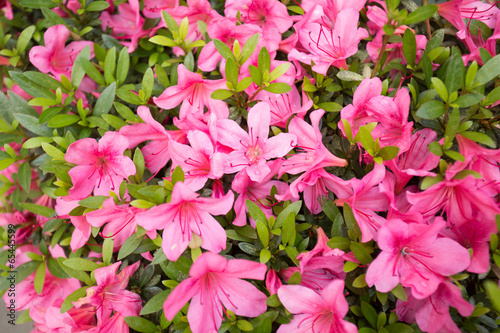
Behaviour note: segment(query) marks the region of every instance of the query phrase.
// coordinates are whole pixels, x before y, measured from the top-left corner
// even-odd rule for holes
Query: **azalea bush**
[[[36,332],[277,332],[493,332],[500,323],[500,250],[499,245],[500,209],[500,46],[500,8],[496,1],[453,0],[448,2],[401,0],[376,1],[180,0],[9,0],[0,2],[0,132],[0,226],[0,289],[14,324],[30,323]]]

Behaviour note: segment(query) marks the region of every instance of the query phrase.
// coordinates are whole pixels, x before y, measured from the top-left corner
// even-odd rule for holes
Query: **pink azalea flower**
[[[34,322],[34,328],[39,332],[54,332],[61,333],[84,332],[90,332],[96,325],[95,315],[96,311],[95,307],[91,306],[82,307],[81,309],[73,308],[64,313],[61,313],[61,306],[64,299],[60,297],[54,304],[46,305],[36,305],[30,308],[30,317]]]
[[[352,210],[359,227],[362,234],[362,242],[367,242],[373,239],[377,240],[377,231],[385,224],[386,220],[374,212],[381,211],[386,211],[389,207],[389,202],[387,197],[380,189],[379,185],[385,177],[385,166],[375,163],[372,171],[364,176],[363,179],[352,179],[346,182],[342,187],[340,182],[338,182],[339,185],[333,188],[333,191],[339,199],[335,200],[336,205],[341,207],[347,202]]]
[[[218,133],[218,142],[235,150],[226,157],[227,165],[226,172],[230,173],[239,171],[245,169],[250,179],[257,182],[261,182],[264,178],[271,171],[265,162],[271,158],[282,157],[288,153],[293,147],[296,141],[296,137],[294,134],[282,133],[268,139],[270,120],[270,109],[268,103],[258,103],[248,113],[248,123],[249,133],[247,133],[233,120],[225,119],[217,121]]]
[[[350,8],[358,12],[362,10],[367,0],[305,0],[301,0],[301,8],[307,13],[314,8],[314,6],[318,5],[322,7],[325,15],[327,18],[325,24],[329,26],[329,27],[333,27],[339,13],[340,12],[345,9]]]
[[[227,0],[225,4],[225,15],[228,17],[236,17],[239,10],[243,22],[257,25],[261,27],[264,35],[269,34],[282,34],[292,26],[293,21],[288,12],[286,6],[277,0]]]
[[[98,142],[94,139],[88,138],[79,140],[71,144],[68,148],[65,156],[66,162],[78,165],[68,171],[73,183],[73,187],[69,191],[69,195],[74,199],[83,199],[90,195],[93,190],[95,195],[109,195],[109,190],[116,191],[123,180],[136,173],[136,169],[134,164],[131,159],[123,155],[129,144],[127,138],[116,132],[106,132]]]
[[[246,200],[250,200],[258,205],[267,217],[273,216],[273,213],[268,198],[270,195],[272,187],[275,186],[277,190],[277,194],[280,195],[284,194],[288,190],[288,185],[284,182],[276,180],[271,180],[278,172],[282,162],[280,158],[267,163],[271,171],[259,182],[253,181],[251,179],[248,175],[246,169],[238,173],[233,180],[231,188],[239,195],[234,204],[234,208],[236,216],[232,223],[237,226],[242,226],[246,225],[246,214],[247,210],[246,205]],[[255,229],[256,223],[250,216],[250,223]]]
[[[149,35],[150,31],[142,30],[142,27],[144,23],[144,18],[141,17],[140,12],[140,5],[138,0],[130,0],[117,6],[119,14],[112,15],[107,11],[102,11],[100,18],[102,22],[102,29],[105,31],[108,26],[113,30],[113,36],[118,39],[130,39],[130,42],[122,42],[122,44],[128,48],[129,53],[133,52],[138,45],[138,40]]]
[[[202,198],[185,184],[181,182],[177,182],[174,186],[172,193],[172,200],[168,203],[153,207],[147,211],[138,214],[137,218],[146,230],[163,229],[163,238],[162,249],[168,259],[175,262],[187,247],[191,239],[193,233],[199,235],[203,241],[201,247],[210,251],[217,253],[226,248],[226,234],[224,228],[214,219],[212,215],[226,215],[232,207],[234,200],[234,194],[230,191],[224,196],[218,199],[210,198]]]
[[[329,152],[322,142],[322,135],[319,128],[319,123],[324,112],[322,109],[311,112],[310,116],[312,126],[302,119],[296,117],[291,120],[289,124],[289,132],[296,135],[297,139],[297,143],[296,147],[300,151],[293,155],[284,162],[279,175],[286,173],[293,174],[297,174],[301,172],[313,170],[330,166],[336,166],[343,167],[347,165],[347,161],[336,156]]]
[[[277,332],[282,333],[327,332],[334,333],[353,333],[358,331],[356,325],[344,320],[343,319],[349,310],[349,306],[343,294],[344,286],[344,281],[340,280],[334,280],[319,294],[312,290],[306,287],[298,285],[284,285],[278,291],[278,295],[285,308],[295,316],[290,324],[281,325]]]
[[[172,109],[182,103],[179,117],[181,119],[189,117],[203,118],[204,108],[206,105],[210,112],[215,114],[218,119],[226,119],[230,113],[227,104],[223,101],[215,100],[210,97],[213,92],[218,89],[227,89],[225,79],[215,80],[205,80],[201,74],[191,72],[186,69],[184,65],[180,64],[177,69],[178,73],[178,85],[167,88],[159,97],[153,98],[155,104],[162,109]]]
[[[442,332],[459,333],[461,332],[450,315],[449,308],[451,306],[457,309],[462,316],[467,317],[471,315],[474,309],[473,305],[463,299],[460,289],[454,284],[448,281],[443,280],[437,289],[435,293],[424,299],[417,299],[409,294],[408,302],[397,301],[396,312],[400,320],[410,323],[417,323],[419,328],[425,332],[434,333]]]
[[[436,140],[437,134],[432,130],[428,128],[425,128],[412,135],[409,150],[401,154],[396,158],[386,162],[385,163],[393,172],[396,177],[396,185],[395,189],[396,193],[400,193],[413,176],[425,177],[426,176],[435,176],[435,173],[429,171],[437,167],[439,163],[440,157],[433,154],[429,151],[428,147],[430,143]]]
[[[110,198],[103,202],[103,208],[84,214],[89,224],[97,228],[101,227],[107,222],[106,226],[102,229],[101,233],[104,238],[113,237],[115,250],[119,248],[126,240],[129,237],[136,232],[138,222],[136,219],[136,214],[144,210],[126,204],[118,206],[115,203],[113,198]],[[156,238],[156,232],[154,232],[151,238]]]
[[[169,12],[173,9],[179,7],[179,0],[144,0],[144,8],[143,13],[145,17],[150,18],[156,18],[161,17],[161,12],[164,11]]]
[[[55,210],[58,215],[58,218],[69,219],[75,228],[72,234],[70,245],[73,252],[85,245],[89,238],[91,233],[91,226],[88,222],[85,216],[70,216],[69,213],[75,208],[79,206],[79,200],[74,200],[69,196],[64,197],[58,197],[56,200]]]
[[[359,17],[359,12],[351,8],[348,8],[341,11],[338,15],[333,30],[319,23],[310,23],[304,26],[297,33],[302,46],[308,51],[308,54],[300,52],[295,49],[289,53],[289,59],[297,60],[309,66],[313,60],[314,64],[312,70],[325,76],[330,66],[347,69],[346,59],[357,52],[360,40],[368,37],[368,33],[366,29],[362,28],[357,28]]]
[[[43,73],[51,73],[59,80],[62,74],[70,78],[74,60],[81,50],[87,46],[91,46],[91,57],[93,57],[93,43],[85,41],[75,41],[65,46],[66,41],[71,34],[67,27],[61,24],[50,27],[47,29],[44,35],[45,46],[36,46],[32,47],[29,54],[30,62]]]
[[[148,107],[143,106],[139,106],[137,110],[137,114],[145,122],[133,125],[125,126],[120,129],[119,133],[127,138],[129,143],[127,148],[131,149],[135,147],[140,143],[144,141],[151,140],[141,150],[145,159],[146,166],[151,172],[156,173],[167,164],[170,159],[170,154],[169,145],[172,140],[184,142],[184,134],[180,131],[167,131],[164,126],[155,120],[152,116]]]
[[[444,277],[456,274],[467,268],[470,264],[470,256],[468,251],[456,242],[448,238],[438,238],[438,234],[445,226],[444,220],[436,219],[432,225],[426,225],[411,223],[407,224],[400,220],[390,220],[379,230],[378,245],[382,251],[369,266],[366,275],[366,281],[369,286],[375,285],[376,289],[381,292],[388,292],[400,283],[405,287],[410,287],[413,297],[420,299],[428,297],[436,291]]]
[[[140,263],[138,262],[126,267],[117,275],[117,271],[121,264],[121,260],[109,266],[99,268],[94,271],[96,286],[89,287],[86,291],[86,296],[73,303],[76,308],[80,308],[85,305],[89,304],[96,307],[98,321],[101,322],[109,320],[110,315],[114,312],[119,314],[124,317],[129,316],[138,316],[142,307],[141,300],[139,295],[130,291],[126,290],[129,278],[137,269]]]
[[[187,315],[192,333],[201,333],[216,332],[220,327],[223,317],[224,307],[237,315],[249,317],[256,317],[265,312],[267,308],[265,295],[250,283],[240,279],[252,279],[263,280],[266,272],[266,266],[252,261],[240,259],[229,260],[219,255],[206,251],[193,264],[190,269],[190,277],[181,282],[170,294],[164,304],[164,312],[167,319],[171,321],[184,305],[192,298]]]
[[[218,179],[222,177],[224,173],[222,153],[216,152],[209,136],[200,130],[189,131],[187,137],[191,146],[183,145],[172,140],[169,150],[171,154],[173,163],[171,168],[172,170],[179,165],[185,173],[185,183],[191,187],[195,191],[199,190],[204,186],[208,179]]]

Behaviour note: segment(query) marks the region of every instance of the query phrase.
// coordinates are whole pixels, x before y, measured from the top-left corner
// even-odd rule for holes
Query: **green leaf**
[[[266,47],[262,47],[259,53],[258,60],[258,66],[261,73],[263,73],[267,70],[269,73],[270,71],[271,61],[269,52]]]
[[[55,214],[55,210],[49,207],[48,207],[41,205],[30,203],[21,203],[21,207],[24,209],[29,211],[37,215],[43,216],[46,217],[50,217],[54,215]]]
[[[365,279],[366,274],[362,274],[357,277],[356,278],[352,283],[353,287],[358,288],[363,288],[367,286],[367,283]]]
[[[133,111],[128,107],[123,104],[118,102],[114,102],[114,106],[119,115],[123,117],[125,119],[131,121],[137,121],[137,118]]]
[[[440,142],[434,141],[429,144],[428,148],[430,152],[437,156],[442,156],[443,152],[441,144],[438,143]]]
[[[135,316],[129,316],[124,318],[127,325],[134,330],[140,332],[149,333],[153,333],[159,331],[159,330],[155,324],[148,320],[144,318]]]
[[[88,76],[102,86],[106,85],[106,84],[101,74],[97,68],[87,59],[83,58],[80,58],[80,63],[83,69]]]
[[[253,65],[249,65],[249,70],[251,77],[253,81],[257,86],[261,86],[262,84],[262,74],[257,67]]]
[[[71,74],[71,83],[72,83],[74,87],[78,88],[82,80],[85,75],[85,72],[81,64],[80,59],[83,58],[87,60],[91,59],[90,58],[90,46],[87,46],[83,49],[82,49],[76,58],[73,64],[73,66]]]
[[[451,113],[445,128],[445,147],[447,147],[446,144],[449,143],[453,142],[453,138],[454,139],[459,127],[460,123],[460,112],[458,108],[454,108]]]
[[[435,119],[440,117],[445,113],[446,109],[445,105],[440,101],[435,100],[431,100],[423,104],[418,110],[416,114],[420,117],[426,119]]]
[[[40,261],[29,261],[23,264],[22,264],[16,268],[16,284],[17,284],[25,279],[37,270],[37,269],[40,265]]]
[[[154,76],[153,72],[151,68],[148,68],[143,76],[142,85],[141,87],[145,95],[145,100],[148,100],[153,90],[154,82]]]
[[[144,236],[142,235],[138,235],[138,233],[136,233],[127,238],[127,239],[123,244],[120,249],[118,255],[117,260],[120,260],[131,254],[141,243],[144,238]]]
[[[243,65],[250,57],[253,53],[255,49],[257,46],[259,38],[259,33],[256,33],[246,41],[242,49],[239,61],[238,61],[240,65]]]
[[[378,152],[378,156],[382,157],[384,161],[388,161],[391,160],[397,156],[399,152],[399,147],[395,146],[385,146]]]
[[[34,288],[38,295],[41,295],[45,281],[46,273],[45,261],[42,261],[39,265],[36,271],[34,282]]]
[[[452,57],[449,61],[448,69],[451,69],[446,71],[445,83],[449,94],[451,94],[464,86],[464,81],[465,69],[463,61],[460,52],[456,49],[457,51]]]
[[[89,287],[90,286],[85,286],[83,287],[78,289],[66,297],[61,306],[60,313],[64,313],[73,308],[73,304],[72,303],[77,301],[81,298],[85,297],[86,295],[86,291]]]
[[[224,43],[221,41],[217,39],[213,39],[212,42],[213,40],[214,45],[219,53],[221,54],[223,58],[227,60],[230,59],[235,60],[234,57],[234,55],[230,48]]]
[[[66,127],[71,125],[77,122],[81,119],[79,115],[69,114],[61,114],[55,116],[48,121],[47,125],[52,128],[57,128]]]
[[[292,246],[295,242],[296,233],[295,216],[294,212],[290,212],[287,216],[284,222],[282,230],[282,243],[283,245],[287,245],[287,244]]]
[[[325,110],[323,111],[332,112],[340,112],[343,108],[344,107],[340,104],[333,102],[325,102],[317,104],[318,108]]]
[[[224,89],[217,89],[212,93],[210,97],[213,99],[218,100],[224,100],[233,96],[233,94],[230,90]]]
[[[285,83],[271,83],[270,85],[264,88],[264,90],[272,93],[279,94],[283,94],[291,91],[293,89],[292,88],[289,84]]]
[[[119,98],[128,103],[136,105],[141,105],[142,103],[141,99],[135,94],[131,91],[129,90],[125,90],[121,88],[117,90],[116,89],[116,94]]]
[[[260,251],[260,263],[263,264],[267,263],[271,258],[272,256],[271,251],[265,248]]]
[[[104,239],[102,248],[103,262],[105,265],[109,265],[111,262],[112,257],[113,253],[114,242],[112,237],[105,237]]]
[[[137,147],[134,153],[134,157],[133,161],[136,168],[136,180],[140,182],[141,181],[144,174],[145,166],[145,160],[141,150]]]
[[[253,327],[251,323],[245,320],[238,320],[237,322],[237,326],[240,330],[245,331],[252,331],[253,329]]]
[[[340,237],[336,236],[338,237],[332,237],[327,243],[327,245],[331,248],[335,249],[336,248],[343,250],[347,249],[349,248],[351,244],[351,240],[345,237]]]
[[[403,36],[403,48],[402,46],[404,56],[411,69],[415,66],[416,56],[417,47],[416,43],[416,39],[414,34],[411,29],[406,29]]]
[[[361,232],[359,228],[359,226],[355,218],[352,210],[348,203],[344,203],[343,208],[344,215],[344,219],[349,230],[353,231],[356,235],[359,239],[361,235]]]
[[[377,328],[377,322],[378,316],[376,311],[371,305],[367,303],[362,301],[361,304],[361,310],[364,316],[372,326],[372,327]]]
[[[65,157],[64,153],[60,151],[60,150],[48,143],[42,143],[42,149],[50,156],[54,159],[56,160],[60,160],[65,161]]]
[[[26,92],[34,97],[38,97],[50,99],[56,99],[56,95],[47,88],[40,85],[28,79],[23,73],[14,71],[10,71],[9,74],[14,82],[18,84],[20,88]]]
[[[340,80],[348,82],[355,81],[361,81],[365,78],[364,77],[357,73],[350,71],[344,70],[340,70],[336,75]]]
[[[271,82],[277,79],[283,75],[287,72],[291,65],[291,63],[283,63],[275,68],[270,74],[268,83],[269,82]]]
[[[455,151],[451,150],[446,150],[445,149],[444,154],[453,159],[461,162],[465,162],[465,157],[461,154]]]
[[[170,38],[164,36],[158,35],[154,36],[149,39],[149,42],[159,45],[169,47],[173,47],[177,46],[177,43],[173,40]]]
[[[500,99],[500,86],[494,89],[489,93],[481,104],[486,106],[491,105],[499,101]]]
[[[487,62],[479,69],[477,73],[474,81],[475,85],[483,85],[492,80],[496,78],[500,73],[500,55],[496,55],[496,56],[492,58]]]
[[[477,132],[465,131],[466,132],[462,132],[459,134],[469,139],[479,143],[483,144],[492,148],[496,148],[496,144],[494,140],[486,134]]]
[[[61,278],[67,279],[69,277],[60,266],[57,260],[53,258],[48,258],[47,261],[47,269],[48,267],[50,273],[56,277]]]
[[[94,271],[94,270],[99,268],[100,266],[96,263],[92,261],[86,259],[80,258],[69,258],[71,259],[66,259],[63,263],[65,266],[78,271]]]
[[[276,221],[273,227],[274,228],[281,228],[285,222],[285,220],[288,216],[290,212],[294,212],[296,216],[298,214],[302,206],[302,201],[299,200],[289,205],[281,212],[279,214],[276,219]]]
[[[26,114],[18,113],[14,113],[14,116],[17,121],[24,127],[31,132],[45,137],[52,136],[52,130],[51,130],[46,126],[48,125],[40,125],[39,122],[38,118]]]
[[[184,182],[185,179],[183,170],[182,169],[179,165],[174,169],[171,176],[172,180],[172,184],[174,184],[178,182]]]
[[[32,25],[23,30],[19,36],[17,43],[17,49],[19,54],[22,54],[23,52],[26,48],[34,33],[36,29],[37,28],[33,25]]]
[[[125,81],[127,77],[129,71],[130,63],[130,57],[127,48],[123,48],[120,52],[118,59],[116,73],[116,82],[118,86],[122,85]]]
[[[267,226],[264,222],[257,220],[256,221],[256,229],[260,240],[265,249],[266,248],[269,246],[269,230]]]
[[[413,333],[414,331],[415,330],[411,327],[405,324],[401,323],[394,323],[384,327],[389,333]]]
[[[81,206],[88,208],[96,209],[100,208],[105,200],[109,198],[110,197],[104,196],[89,196],[89,197],[79,201],[78,204]]]
[[[452,103],[458,105],[459,108],[467,108],[479,103],[485,98],[485,96],[481,94],[477,93],[470,93],[466,94],[459,97]]]
[[[491,302],[493,308],[498,312],[500,312],[500,288],[498,287],[498,283],[496,283],[490,280],[486,281],[485,281],[483,285],[486,292],[488,296],[488,298]]]
[[[116,82],[113,82],[102,92],[96,103],[93,111],[93,115],[96,116],[100,116],[109,112],[113,104],[115,97]]]
[[[127,123],[121,119],[121,118],[111,114],[105,114],[101,116],[106,122],[116,130],[118,131],[121,127],[123,127],[127,125]]]
[[[165,302],[168,296],[171,292],[171,290],[164,290],[149,300],[142,309],[140,313],[141,317],[142,316],[157,312],[163,309],[163,305]]]
[[[56,3],[50,0],[21,0],[19,4],[25,7],[38,9],[43,8],[53,8],[57,7]]]
[[[351,243],[350,248],[353,252],[355,256],[359,261],[362,265],[366,265],[372,261],[373,260],[370,254],[366,248],[362,245],[360,243],[352,242]]]
[[[391,290],[391,293],[397,298],[405,302],[406,302],[408,298],[405,290],[400,283],[395,288]]]
[[[102,11],[106,9],[110,6],[108,2],[104,1],[95,1],[91,3],[84,9],[87,11]]]
[[[426,5],[418,8],[407,16],[403,24],[408,25],[418,23],[424,21],[429,18],[433,16],[437,11],[439,6],[435,5]]]
[[[114,74],[115,76],[116,64],[116,48],[114,47],[109,50],[108,51],[105,58],[104,67],[104,74],[105,80],[108,85],[115,81]]]
[[[239,75],[237,66],[235,61],[233,58],[229,58],[226,63],[225,72],[227,81],[231,83],[232,83],[233,87],[236,87],[238,83],[238,75]]]
[[[18,180],[19,184],[21,187],[25,192],[29,192],[31,185],[31,167],[28,161],[24,161],[26,162],[22,163],[18,170]]]
[[[256,205],[253,201],[247,199],[246,202],[246,207],[251,217],[257,222],[261,222],[266,227],[268,223],[268,219],[262,211],[260,207]],[[267,226],[266,228],[267,231]]]
[[[386,0],[387,9],[388,11],[392,11],[396,10],[400,2],[400,0]]]
[[[432,77],[431,80],[433,87],[438,93],[441,98],[444,102],[447,102],[449,97],[448,90],[445,84],[440,79],[436,77]]]
[[[27,149],[37,148],[40,147],[43,142],[49,143],[53,141],[54,140],[50,137],[35,137],[27,140],[23,143],[22,148]]]
[[[50,24],[52,26],[60,24],[65,24],[64,20],[58,14],[51,10],[47,7],[42,7],[41,10],[43,14],[47,20]]]

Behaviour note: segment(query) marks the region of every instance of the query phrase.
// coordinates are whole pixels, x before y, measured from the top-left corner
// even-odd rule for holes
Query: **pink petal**
[[[238,315],[252,317],[256,317],[263,313],[267,310],[267,306],[266,302],[267,296],[256,288],[256,287],[249,282],[235,278],[229,278],[222,274],[218,274],[216,278],[220,284],[220,288],[222,289],[222,293],[218,293],[220,298],[226,309],[231,311]]]
[[[320,295],[311,289],[300,285],[283,285],[278,291],[278,296],[280,300],[288,311],[295,314],[305,313],[312,314],[319,312],[323,307],[323,301]]]
[[[174,288],[174,290],[170,293],[163,306],[165,316],[168,320],[172,320],[173,318],[181,309],[193,296],[199,292],[199,284],[197,279],[193,278],[187,278]]]
[[[67,162],[75,164],[92,164],[96,158],[95,156],[98,151],[98,144],[95,139],[87,138],[76,141],[69,146],[65,155],[65,158]]]

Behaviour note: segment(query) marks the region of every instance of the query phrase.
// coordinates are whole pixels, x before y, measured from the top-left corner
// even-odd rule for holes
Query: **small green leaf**
[[[133,161],[136,168],[136,179],[139,183],[141,181],[144,174],[145,166],[145,160],[141,150],[137,147],[134,153],[134,157]]]
[[[492,58],[481,67],[476,74],[474,84],[477,85],[483,85],[499,76],[500,74],[500,55],[496,55],[496,56]]]
[[[173,47],[177,46],[177,43],[173,40],[170,38],[164,36],[158,35],[151,37],[149,40],[151,43],[163,46],[169,47]]]
[[[71,74],[71,82],[74,87],[78,88],[82,80],[85,75],[85,72],[81,64],[80,59],[83,58],[89,60],[90,58],[90,46],[86,46],[86,47],[82,49],[76,58],[73,64],[73,66]]]
[[[414,11],[407,16],[403,24],[408,25],[418,23],[424,21],[429,18],[433,16],[437,11],[439,6],[435,5],[424,5],[426,6],[419,7]]]
[[[131,121],[137,121],[137,118],[133,111],[128,107],[123,104],[118,102],[114,102],[114,106],[117,112],[125,119]]]
[[[18,170],[18,180],[19,184],[21,187],[25,192],[29,192],[31,185],[31,180],[32,182],[31,175],[31,167],[28,161],[24,161],[26,162],[22,163]]]
[[[81,258],[69,258],[71,259],[66,259],[63,263],[65,266],[78,271],[93,271],[98,268],[99,268],[99,265],[89,260]]]
[[[264,88],[264,90],[272,93],[279,94],[283,94],[291,91],[293,89],[292,88],[289,84],[285,83],[271,83],[270,85]]]
[[[41,205],[30,203],[21,203],[21,207],[24,209],[29,211],[37,215],[43,216],[46,217],[50,217],[54,215],[55,214],[55,210],[49,207],[48,207]]]
[[[272,256],[271,252],[267,249],[262,249],[260,252],[260,263],[263,264],[267,263],[271,258]]]
[[[234,57],[234,55],[230,48],[224,43],[221,41],[217,39],[213,39],[212,42],[213,40],[214,45],[219,53],[221,54],[223,58],[227,60],[230,59],[235,60]]]
[[[367,303],[362,301],[361,304],[361,310],[364,316],[372,326],[372,327],[376,328],[377,326],[377,318],[378,318],[376,310],[371,305]]]
[[[394,296],[403,301],[406,302],[408,297],[407,296],[405,289],[403,288],[401,284],[398,284],[391,292]]]
[[[275,68],[270,74],[269,78],[269,82],[271,82],[277,79],[283,75],[287,72],[291,65],[291,63],[283,63]]]
[[[143,235],[139,235],[136,233],[127,238],[127,239],[120,248],[118,255],[117,260],[120,260],[131,254],[141,243],[144,238],[144,236]]]
[[[104,75],[106,83],[107,84],[109,85],[115,81],[116,59],[116,47],[114,47],[109,50],[108,51],[105,58],[104,67]]]
[[[145,100],[148,100],[153,90],[154,82],[154,76],[153,72],[151,68],[148,68],[145,73],[143,77],[142,83],[141,87],[145,95]]]
[[[335,249],[336,248],[343,250],[347,249],[349,248],[351,244],[351,240],[345,237],[341,237],[335,236],[337,237],[332,237],[327,243],[327,245],[331,248]]]
[[[45,261],[42,261],[39,265],[38,269],[36,271],[34,282],[34,288],[38,295],[41,295],[45,281],[46,271]]]
[[[281,212],[279,214],[276,219],[275,225],[272,227],[277,228],[281,228],[283,225],[290,212],[294,212],[296,216],[298,214],[300,210],[302,205],[302,201],[299,200],[289,205]]]
[[[245,320],[238,320],[237,322],[237,326],[240,330],[248,332],[253,330],[253,327],[251,323]]]
[[[236,63],[233,58],[228,58],[225,69],[226,78],[228,82],[232,83],[233,87],[237,86],[238,82],[238,74],[239,76],[238,69]]]
[[[359,261],[362,265],[366,265],[372,261],[373,260],[370,254],[366,248],[362,245],[360,243],[352,242],[351,243],[350,248],[353,252],[355,256]]]
[[[426,119],[435,119],[440,117],[445,113],[446,109],[445,105],[441,102],[436,100],[432,100],[423,104],[418,110],[416,114],[420,117]]]
[[[415,65],[417,48],[415,35],[414,34],[411,29],[406,29],[403,36],[403,48],[402,46],[404,56],[410,68],[413,68]]]
[[[486,134],[477,132],[465,131],[466,132],[462,132],[459,134],[469,139],[479,143],[483,144],[492,148],[496,148],[496,144],[494,140]]]
[[[344,203],[343,208],[344,215],[344,219],[349,230],[353,231],[359,239],[360,235],[361,237],[361,232],[359,228],[359,226],[355,218],[352,210],[348,203]]]
[[[253,81],[257,86],[261,86],[262,84],[262,74],[259,69],[255,66],[253,65],[249,65],[249,70],[251,77]]]
[[[104,201],[108,199],[110,197],[104,196],[90,196],[80,201],[79,200],[78,205],[88,208],[97,209],[101,207]]]
[[[32,25],[23,30],[19,36],[17,43],[17,46],[18,54],[22,54],[23,52],[26,48],[34,33],[36,29],[37,28],[33,25]]]
[[[385,146],[379,151],[378,156],[382,157],[384,161],[388,161],[393,159],[398,155],[399,151],[399,147],[395,146]]]
[[[255,34],[246,41],[245,44],[242,49],[241,54],[239,61],[238,61],[240,65],[243,65],[250,57],[253,53],[255,49],[257,46],[259,38],[260,33],[256,33],[258,34]]]
[[[285,245],[293,245],[295,241],[296,233],[295,216],[294,212],[290,212],[287,216],[284,222],[282,230],[282,244]]]
[[[253,201],[247,199],[246,202],[246,207],[251,216],[256,222],[260,222],[265,226],[267,226],[268,222],[268,220],[266,216],[262,211],[260,207],[256,205]]]
[[[57,128],[66,127],[71,125],[81,120],[80,116],[72,114],[61,114],[53,117],[49,120],[47,125],[52,128]]]
[[[149,300],[142,309],[140,313],[142,316],[157,312],[163,309],[163,305],[165,302],[168,296],[171,292],[171,290],[164,290]]]
[[[408,325],[407,324],[399,323],[394,323],[384,327],[389,333],[413,333],[414,331],[414,329]]]
[[[124,318],[127,325],[134,330],[139,332],[148,333],[153,333],[159,331],[159,330],[155,324],[148,320],[144,318],[135,316],[129,316]]]
[[[253,82],[252,78],[250,77],[245,77],[247,78],[243,78],[240,82],[239,81],[236,87],[236,91],[239,92],[240,92],[248,88]]]
[[[95,105],[93,112],[93,116],[100,116],[109,112],[113,104],[115,98],[116,82],[112,82],[101,94],[98,99]]]
[[[363,288],[367,286],[367,283],[365,279],[366,274],[362,274],[357,277],[356,278],[352,283],[353,287],[358,288]]]
[[[213,99],[218,100],[224,100],[233,96],[233,94],[230,90],[224,89],[217,89],[212,93],[210,97]]]
[[[178,165],[174,170],[172,173],[171,177],[172,179],[172,184],[174,184],[174,185],[178,182],[184,182],[185,178],[184,177],[184,173],[181,167]]]
[[[57,7],[57,4],[50,0],[20,0],[20,5],[25,7],[38,9],[43,8],[53,8]]]
[[[130,63],[130,57],[127,48],[123,48],[120,52],[118,59],[116,73],[116,81],[118,86],[122,85],[125,81],[127,77],[129,71]]]
[[[365,78],[364,77],[357,73],[350,71],[345,70],[341,70],[336,75],[340,80],[348,82],[355,81],[361,81]]]
[[[266,69],[269,73],[270,71],[271,61],[269,51],[264,47],[263,46],[259,53],[258,60],[258,66],[261,73],[264,73]]]
[[[446,150],[445,149],[444,154],[453,159],[461,162],[465,162],[465,157],[461,154],[455,151],[451,150]]]
[[[441,98],[444,102],[447,102],[449,96],[448,91],[445,84],[440,79],[436,77],[432,77],[431,80],[433,87],[438,93]]]
[[[104,1],[93,1],[95,2],[91,2],[85,9],[87,11],[102,11],[106,9],[110,6],[108,2]]]
[[[60,151],[60,150],[48,143],[43,142],[41,145],[43,150],[50,156],[54,159],[56,160],[60,160],[65,161],[65,157],[64,153]]]

